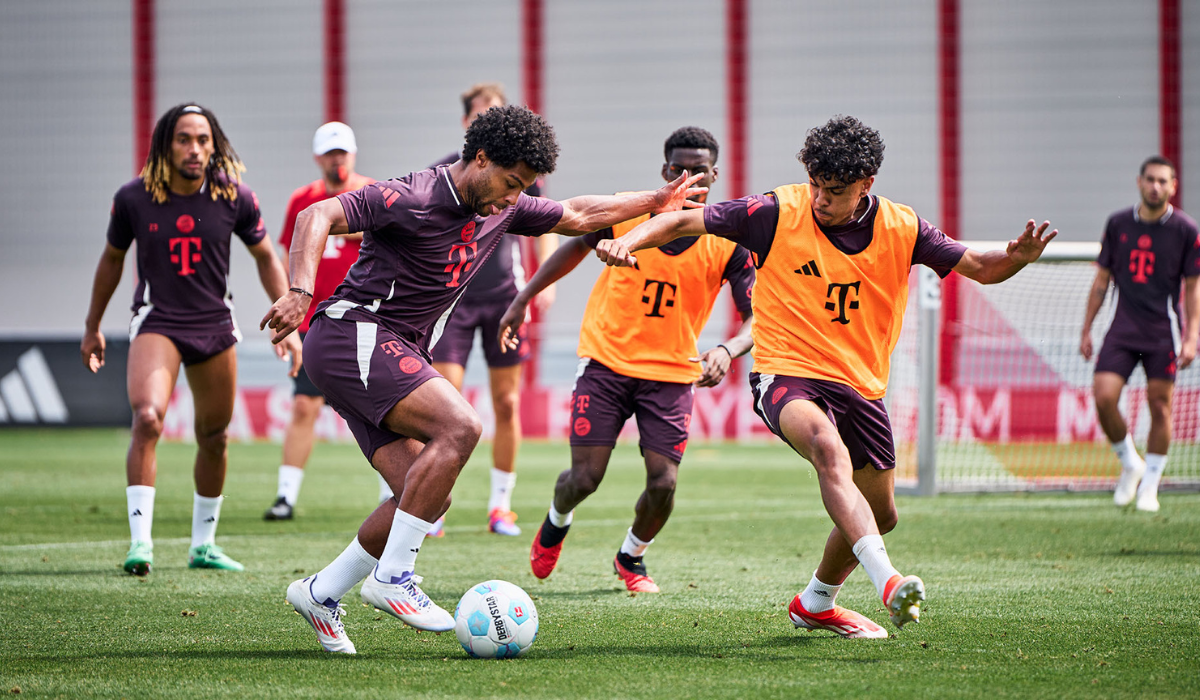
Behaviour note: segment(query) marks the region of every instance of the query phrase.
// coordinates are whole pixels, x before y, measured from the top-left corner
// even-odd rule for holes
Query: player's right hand
[[[1093,348],[1093,343],[1091,337],[1090,332],[1085,332],[1081,339],[1080,348],[1080,352],[1084,359],[1088,361],[1092,360]]]
[[[618,267],[634,267],[637,262],[636,257],[629,251],[628,246],[619,239],[605,239],[599,241],[595,249],[597,257],[608,265]]]
[[[85,332],[81,344],[81,358],[85,367],[89,369],[92,373],[97,373],[100,368],[104,366],[104,358],[106,343],[104,336],[98,329],[97,331]]]
[[[301,325],[311,300],[309,296],[289,291],[279,298],[272,306],[260,323],[260,330],[269,328],[275,331],[271,338],[272,344],[278,344]]]
[[[509,306],[500,320],[498,339],[502,353],[512,350],[516,350],[520,341],[518,333],[521,327],[528,318],[529,304],[518,297]]]

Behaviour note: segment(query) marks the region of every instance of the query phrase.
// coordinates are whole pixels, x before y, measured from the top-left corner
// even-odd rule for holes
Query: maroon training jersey
[[[767,193],[728,201],[704,207],[704,221],[707,232],[733,240],[750,251],[757,267],[761,267],[766,260],[774,240],[779,214],[778,202],[773,194]],[[960,260],[966,249],[964,245],[952,239],[923,219],[919,219],[917,237],[911,261],[913,265],[923,264],[934,270],[944,278]],[[832,244],[842,252],[851,255],[861,252],[871,243],[874,231],[874,220],[878,209],[875,196],[871,196],[868,209],[861,217],[839,226],[818,226]]]
[[[1200,275],[1200,240],[1195,219],[1169,205],[1166,213],[1156,223],[1139,220],[1136,206],[1115,213],[1108,218],[1097,264],[1110,271],[1117,290],[1116,311],[1107,334],[1124,346],[1143,350],[1172,349],[1178,351],[1181,337],[1180,298],[1182,278]]]
[[[476,301],[491,301],[501,297],[510,299],[515,297],[519,290],[526,282],[524,271],[519,264],[520,257],[519,250],[513,251],[520,244],[515,240],[504,240],[493,255],[484,262],[473,282],[464,293],[464,299]],[[441,165],[449,165],[460,159],[461,153],[451,153],[430,167],[436,168]],[[524,192],[531,196],[541,196],[541,176]]]
[[[562,219],[563,207],[556,201],[521,194],[516,203],[495,216],[481,217],[464,205],[445,165],[383,182],[377,182],[356,191],[339,195],[350,230],[365,232],[358,260],[348,273],[345,281],[317,311],[330,317],[379,323],[427,351],[436,343],[447,316],[481,266],[503,241],[505,233],[532,236],[548,233]]]
[[[228,282],[231,237],[234,233],[248,246],[258,244],[267,234],[255,194],[245,185],[238,185],[236,201],[219,198],[214,201],[207,185],[195,194],[187,196],[171,193],[167,202],[157,205],[146,190],[142,179],[138,178],[121,187],[114,197],[107,235],[108,244],[125,251],[136,240],[138,285],[135,290],[130,334],[134,337],[142,325],[150,321],[155,328],[181,335],[210,335],[230,331],[239,339]]]

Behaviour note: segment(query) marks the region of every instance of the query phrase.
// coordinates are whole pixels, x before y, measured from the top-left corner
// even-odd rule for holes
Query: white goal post
[[[1100,243],[1052,242],[1038,261],[1003,283],[984,286],[954,275],[943,281],[924,265],[913,268],[905,326],[893,354],[887,401],[897,449],[897,492],[927,495],[955,491],[1102,490],[1113,488],[1120,467],[1098,423],[1091,392],[1093,362],[1084,361],[1079,349],[1086,299],[1093,280]],[[1200,365],[1179,371],[1173,398],[1173,438],[1161,488],[1200,488]],[[1130,379],[1120,403],[1141,452],[1149,429],[1144,374],[1140,366]],[[1111,319],[1116,292],[1110,292],[1093,326],[1093,346],[1098,352]],[[1007,242],[965,242],[976,251],[1003,249]]]

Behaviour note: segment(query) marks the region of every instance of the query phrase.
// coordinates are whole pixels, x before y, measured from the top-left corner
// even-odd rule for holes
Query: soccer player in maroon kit
[[[299,289],[276,302],[263,320],[279,342],[300,326],[310,301],[316,266],[328,235],[364,231],[360,257],[337,292],[319,307],[306,338],[308,372],[331,405],[345,417],[365,455],[397,493],[367,518],[351,545],[323,571],[289,585],[287,598],[316,631],[319,643],[328,651],[354,653],[341,622],[340,598],[364,577],[362,600],[418,629],[444,632],[453,628],[453,617],[423,594],[414,575],[416,557],[431,525],[447,509],[453,484],[477,443],[481,430],[478,416],[457,390],[430,366],[429,348],[437,343],[446,319],[468,284],[507,234],[536,236],[551,232],[579,235],[645,214],[685,208],[687,198],[707,190],[690,186],[700,177],[683,175],[658,190],[631,196],[582,196],[559,202],[523,194],[539,175],[553,171],[558,151],[553,129],[538,115],[513,105],[489,109],[468,127],[461,161],[370,186],[308,207],[298,219],[290,258],[292,283]]]
[[[1165,467],[1171,435],[1171,401],[1177,369],[1186,368],[1195,360],[1200,319],[1200,243],[1196,221],[1169,203],[1178,186],[1174,166],[1168,159],[1156,155],[1143,162],[1137,182],[1141,200],[1134,206],[1111,214],[1106,226],[1096,275],[1087,302],[1079,352],[1090,361],[1093,354],[1092,325],[1112,282],[1118,290],[1116,313],[1095,362],[1093,389],[1098,419],[1123,467],[1114,494],[1115,504],[1124,507],[1135,499],[1137,510],[1158,512],[1158,485]],[[1151,422],[1145,461],[1140,458],[1118,406],[1119,395],[1139,361],[1145,370]],[[1185,321],[1180,328],[1180,298],[1182,280]]]
[[[295,190],[288,201],[280,243],[286,252],[290,247],[296,218],[302,210],[317,202],[342,193],[358,189],[374,180],[355,172],[357,146],[353,130],[343,122],[329,122],[318,128],[313,137],[314,160],[322,174],[321,178]],[[323,396],[309,378],[302,366],[294,379],[294,398],[290,420],[284,437],[282,461],[278,474],[278,486],[276,500],[263,516],[267,520],[291,520],[303,479],[305,465],[313,449],[315,423],[325,403]],[[322,254],[313,292],[314,302],[299,329],[300,339],[307,333],[312,314],[316,311],[316,305],[333,293],[357,258],[362,235],[356,234],[329,238]],[[392,496],[391,491],[381,477],[381,501]]]
[[[482,347],[488,368],[488,379],[495,421],[495,430],[492,445],[493,466],[490,475],[491,488],[487,507],[489,532],[512,537],[521,534],[511,502],[516,476],[516,458],[521,438],[520,407],[520,385],[522,364],[528,357],[527,346],[521,346],[518,352],[506,353],[492,340],[498,335],[501,317],[525,280],[518,273],[519,254],[513,252],[519,241],[506,239],[482,265],[478,274],[447,321],[443,335],[432,351],[434,368],[461,392],[466,365],[477,329],[481,331]],[[496,83],[481,83],[473,86],[462,95],[464,132],[477,116],[491,108],[506,105],[503,87]],[[557,248],[557,236],[541,236],[535,240],[538,262],[544,262]],[[543,313],[553,301],[554,288],[551,284],[534,302]],[[456,151],[431,166],[452,164],[461,157]],[[430,534],[438,538],[444,534],[443,518],[439,518]],[[524,192],[532,196],[541,196],[540,178]]]
[[[244,569],[214,543],[227,464],[227,428],[233,412],[236,376],[235,344],[240,340],[228,284],[231,235],[235,234],[249,247],[265,290],[273,301],[287,293],[287,276],[266,233],[255,194],[240,182],[241,162],[211,111],[186,102],[167,111],[156,124],[146,164],[140,177],[123,186],[114,197],[105,249],[97,269],[81,347],[83,363],[94,372],[104,365],[105,339],[99,328],[105,309],[121,278],[126,251],[136,240],[138,283],[134,297],[126,382],[134,418],[126,464],[128,509],[132,543],[123,568],[136,576],[149,573],[153,564],[152,528],[156,469],[155,450],[171,395],[182,363],[193,394],[197,446],[190,568]],[[277,354],[291,353],[293,377],[301,364],[300,343],[290,338]]]

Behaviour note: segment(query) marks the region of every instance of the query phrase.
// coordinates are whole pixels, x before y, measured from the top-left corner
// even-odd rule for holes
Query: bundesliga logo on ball
[[[510,658],[522,655],[532,644],[536,637],[539,623],[537,610],[527,593],[516,585],[500,580],[491,580],[474,586],[464,594],[455,611],[455,630],[457,638],[466,652],[476,658]]]

